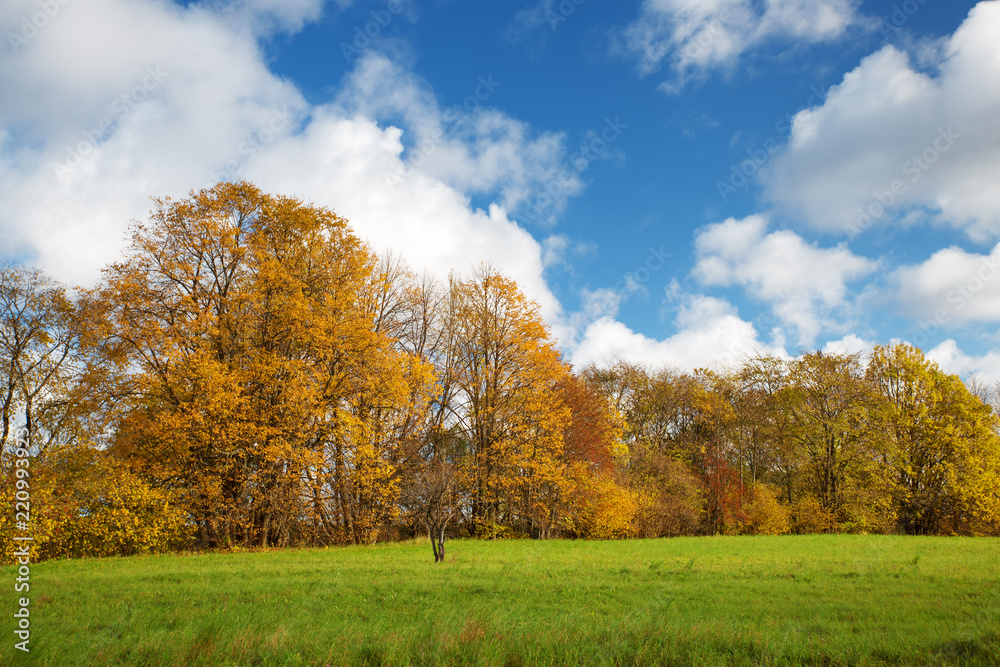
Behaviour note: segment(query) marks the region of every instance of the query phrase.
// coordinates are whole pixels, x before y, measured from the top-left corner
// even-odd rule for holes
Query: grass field
[[[1000,540],[879,536],[705,537],[616,542],[549,541],[449,542],[449,561],[435,566],[427,543],[253,553],[189,555],[50,562],[31,566],[31,653],[13,651],[13,592],[8,592],[1,627],[0,665],[203,665],[208,666],[394,664],[587,665],[1000,665]],[[0,568],[3,589],[12,591],[14,568]]]

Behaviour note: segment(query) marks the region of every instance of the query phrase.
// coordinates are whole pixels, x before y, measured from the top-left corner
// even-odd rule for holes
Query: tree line
[[[4,508],[0,528],[7,559],[12,551],[18,454],[30,458],[31,531],[34,558],[126,554],[193,548],[227,549],[344,544],[430,535],[436,560],[443,560],[446,536],[614,538],[705,534],[843,532],[1000,535],[1000,437],[991,388],[965,385],[906,344],[878,347],[869,359],[817,352],[789,360],[758,355],[733,368],[682,372],[621,363],[574,369],[563,360],[537,307],[512,280],[486,264],[442,283],[417,275],[397,256],[374,253],[336,213],[242,183],[223,183],[180,200],[158,199],[148,221],[134,223],[123,259],[106,267],[98,287],[70,291],[38,270],[11,264],[0,267],[0,396]]]

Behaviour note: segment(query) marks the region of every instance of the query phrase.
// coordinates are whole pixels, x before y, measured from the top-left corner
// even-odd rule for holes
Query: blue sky
[[[442,278],[486,260],[515,277],[539,304],[568,358],[578,365],[620,358],[687,369],[735,361],[755,351],[790,356],[814,349],[863,352],[898,339],[918,344],[950,372],[1000,379],[1000,279],[1000,115],[1000,2],[801,0],[652,0],[614,3],[583,0],[510,2],[358,0],[8,0],[0,15],[0,257],[39,264],[68,284],[94,284],[101,268],[120,253],[127,221],[147,216],[150,196],[180,196],[221,179],[246,178],[273,192],[295,195],[337,210],[375,249],[398,251],[416,269]]]

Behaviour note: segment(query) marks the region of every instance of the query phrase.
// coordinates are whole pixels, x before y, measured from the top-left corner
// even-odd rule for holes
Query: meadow
[[[196,665],[201,666],[490,665],[1000,665],[1000,540],[983,538],[819,535],[813,536],[684,538],[622,541],[449,541],[447,562],[434,565],[427,541],[360,547],[52,561],[31,566],[31,653],[13,651],[14,593],[7,593],[0,631],[1,665]],[[4,566],[0,579],[13,583],[16,569]]]

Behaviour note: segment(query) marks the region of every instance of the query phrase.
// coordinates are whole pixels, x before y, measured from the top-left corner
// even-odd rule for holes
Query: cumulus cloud
[[[958,375],[964,378],[976,378],[990,385],[1000,382],[1000,353],[993,351],[977,356],[967,354],[960,349],[956,341],[950,339],[941,343],[925,354],[927,357],[936,362],[943,371],[950,374]]]
[[[347,115],[359,115],[384,121],[399,118],[412,136],[404,136],[407,151],[403,158],[408,168],[417,169],[470,195],[498,193],[498,203],[511,211],[546,193],[545,184],[560,183],[559,189],[547,188],[558,195],[551,208],[554,212],[562,211],[568,198],[581,192],[582,183],[578,175],[565,164],[564,134],[556,133],[534,133],[529,125],[513,118],[488,105],[493,95],[502,95],[504,82],[488,72],[469,81],[467,94],[455,105],[443,109],[426,82],[384,56],[370,53],[361,59],[342,87],[335,104]]]
[[[223,18],[198,7],[186,11],[170,4],[139,0],[92,0],[86,3],[67,3],[22,47],[0,59],[0,88],[5,91],[0,111],[0,196],[6,204],[0,214],[0,231],[7,235],[0,254],[41,262],[53,275],[72,283],[93,283],[100,268],[120,253],[128,220],[145,217],[150,207],[149,195],[178,196],[213,179],[213,172],[245,159],[255,149],[247,143],[265,129],[272,141],[289,132],[307,108],[296,88],[267,71],[253,33],[228,28]]]
[[[900,267],[892,276],[897,298],[906,314],[933,322],[936,327],[958,325],[970,322],[1000,322],[1000,243],[988,254],[971,253],[954,246],[937,251],[923,263]]]
[[[315,109],[312,120],[302,133],[270,148],[248,167],[247,176],[268,190],[298,195],[309,201],[335,205],[337,211],[351,221],[352,226],[376,248],[397,248],[414,268],[444,278],[449,270],[468,271],[476,261],[488,261],[518,280],[525,293],[539,301],[547,318],[557,319],[560,309],[543,276],[544,262],[543,247],[525,230],[517,225],[498,204],[491,205],[488,211],[470,209],[468,197],[459,190],[419,170],[409,169],[400,159],[402,148],[399,129],[382,127],[367,118],[342,118],[335,109]],[[394,177],[403,168],[403,176],[387,185],[387,177]]]
[[[870,358],[876,344],[870,341],[866,341],[854,334],[849,334],[838,340],[829,341],[823,346],[822,351],[825,354],[839,354],[843,355],[860,354],[865,361]]]
[[[713,367],[719,365],[736,365],[746,358],[762,352],[786,356],[784,349],[768,347],[759,340],[754,325],[741,319],[732,305],[722,299],[699,295],[687,295],[684,299],[675,321],[677,333],[663,340],[657,340],[636,332],[610,315],[601,317],[587,326],[572,356],[573,365],[580,367],[593,363],[599,365],[621,360],[656,367],[667,366],[689,371],[701,367]]]
[[[624,48],[638,59],[640,71],[648,74],[659,69],[667,62],[677,78],[663,85],[666,90],[675,91],[692,75],[700,75],[711,69],[733,66],[747,50],[773,40],[794,40],[800,43],[824,42],[839,38],[858,18],[853,0],[766,0],[762,3],[748,0],[644,0],[639,18],[625,29],[621,36]]]
[[[854,254],[843,244],[829,249],[808,243],[794,232],[783,230],[768,232],[767,217],[756,215],[740,220],[731,218],[721,223],[710,225],[700,230],[695,239],[696,261],[692,274],[701,284],[708,286],[740,286],[755,298],[768,302],[779,319],[798,331],[800,344],[809,345],[826,328],[836,328],[835,315],[841,315],[848,307],[848,284],[871,273],[878,265],[874,262]]]
[[[980,2],[946,44],[936,76],[913,68],[909,55],[890,45],[870,56],[831,89],[822,105],[796,114],[787,150],[773,161],[763,177],[769,199],[791,215],[816,229],[855,235],[873,226],[932,218],[964,230],[977,241],[993,238],[1000,232],[1000,58],[1000,1]]]
[[[178,197],[222,179],[248,178],[268,191],[297,195],[340,212],[375,249],[395,249],[418,269],[442,276],[486,260],[516,279],[530,297],[539,301],[549,322],[559,327],[561,308],[542,276],[547,263],[555,263],[563,250],[556,239],[544,247],[506,213],[561,170],[562,136],[539,132],[487,105],[495,79],[470,80],[469,96],[458,109],[441,106],[426,83],[405,68],[373,52],[361,57],[330,105],[310,106],[294,85],[270,71],[259,42],[277,30],[292,30],[324,11],[321,0],[240,0],[228,9],[211,1],[185,7],[153,0],[91,0],[85,4],[65,3],[27,42],[0,60],[0,199],[0,256],[42,264],[54,276],[73,284],[94,284],[101,268],[121,254],[127,222],[148,215],[151,195]],[[14,26],[35,3],[3,4],[0,23]],[[481,209],[470,203],[475,194],[488,204]]]
[[[228,6],[212,0],[185,6],[159,0],[89,0],[85,3],[56,1],[57,11],[6,49],[0,61],[0,191],[0,257],[36,262],[69,284],[93,284],[101,267],[120,256],[128,221],[148,215],[150,195],[181,196],[222,179],[248,178],[269,191],[295,195],[340,212],[375,249],[396,249],[418,270],[442,276],[486,260],[513,277],[542,307],[544,315],[576,363],[621,358],[690,369],[766,350],[783,354],[783,337],[772,332],[771,347],[761,343],[754,325],[741,319],[730,302],[708,296],[675,294],[681,304],[672,335],[657,341],[616,320],[619,306],[633,287],[584,292],[582,313],[565,315],[546,280],[546,273],[566,265],[567,257],[587,251],[565,235],[551,234],[541,242],[518,223],[517,210],[546,196],[556,214],[582,187],[579,166],[569,166],[563,135],[543,132],[494,108],[505,83],[486,72],[470,82],[464,98],[445,102],[404,64],[371,52],[359,57],[329,104],[309,105],[295,85],[272,72],[261,50],[262,41],[280,31],[293,31],[334,7],[317,0],[237,0]],[[694,277],[707,287],[739,287],[766,303],[805,342],[832,328],[832,318],[845,312],[852,282],[869,274],[875,265],[841,247],[821,248],[788,231],[769,231],[766,218],[757,216],[706,227],[697,237]],[[948,62],[936,80],[905,70],[905,60],[885,64],[903,72],[900,93],[881,104],[943,88],[947,79],[955,90],[977,90],[979,103],[965,112],[983,125],[962,131],[984,138],[984,157],[996,135],[980,131],[995,121],[983,99],[992,92],[962,59],[988,53],[989,40],[970,28],[976,13],[953,39]],[[832,28],[795,23],[796,11],[813,12],[802,3],[774,1],[753,16],[755,44],[766,36],[836,33]],[[822,135],[841,126],[806,115],[799,118],[785,161],[816,141],[809,128]],[[39,5],[33,0],[13,0],[0,5],[0,27],[17,35]],[[998,306],[985,291],[961,315],[989,322]],[[975,207],[989,195],[987,172],[969,182],[976,195],[947,205]],[[912,296],[929,303],[949,293],[926,277],[924,292]],[[676,6],[700,16],[697,3],[649,2],[647,8]],[[973,267],[979,256],[954,256],[941,265]],[[917,277],[942,271],[935,265],[910,268]],[[857,347],[859,341],[847,335],[837,344]],[[723,62],[709,59],[697,66],[711,67]],[[727,2],[708,3],[721,12]]]

